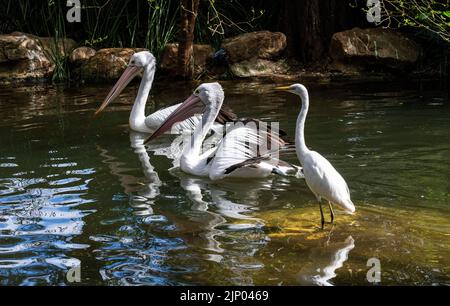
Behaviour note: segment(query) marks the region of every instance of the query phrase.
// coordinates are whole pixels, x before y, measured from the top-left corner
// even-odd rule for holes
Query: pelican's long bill
[[[110,103],[117,98],[127,85],[139,74],[141,70],[141,68],[134,66],[129,66],[124,72],[107,96],[105,100],[100,107],[95,113],[95,115],[97,115],[105,109],[109,103]]]
[[[203,112],[203,106],[204,106],[199,97],[195,95],[192,95],[187,99],[167,118],[161,125],[144,143],[147,143],[157,138],[172,128],[172,126],[179,122],[181,122],[199,113]]]

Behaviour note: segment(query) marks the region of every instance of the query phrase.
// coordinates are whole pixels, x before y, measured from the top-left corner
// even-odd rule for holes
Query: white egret
[[[165,121],[145,142],[153,140],[167,131],[175,124],[186,119],[199,112],[203,113],[202,119],[196,126],[193,132],[191,143],[185,145],[180,160],[180,166],[181,170],[192,175],[208,177],[212,180],[218,180],[230,177],[250,178],[267,177],[273,173],[287,175],[291,171],[299,174],[299,167],[284,164],[274,157],[272,153],[277,153],[276,148],[284,144],[277,133],[269,129],[258,129],[256,121],[247,120],[247,124],[240,124],[236,120],[234,125],[226,129],[225,135],[215,147],[202,152],[202,146],[206,136],[209,132],[218,114],[224,100],[224,93],[220,83],[210,83],[199,86],[191,96],[175,111]]]
[[[331,204],[335,204],[346,212],[350,214],[354,213],[355,207],[351,200],[349,189],[345,180],[335,169],[327,159],[317,152],[309,150],[306,145],[304,133],[305,123],[309,107],[309,97],[308,92],[305,86],[300,84],[296,84],[286,87],[279,87],[275,90],[287,91],[297,95],[301,98],[302,104],[301,110],[297,120],[296,131],[296,152],[299,160],[303,168],[304,177],[309,188],[313,192],[320,204],[321,220],[322,229],[325,223],[321,201],[322,197],[328,201],[331,217],[331,224],[334,220],[334,213]]]
[[[180,106],[180,104],[174,105],[157,111],[149,116],[145,117],[145,109],[149,94],[153,83],[156,67],[156,60],[152,53],[147,51],[143,51],[134,54],[131,58],[127,68],[109,93],[105,100],[95,114],[97,115],[105,109],[111,102],[115,100],[131,81],[137,76],[143,72],[142,78],[137,96],[130,114],[129,123],[131,129],[138,132],[151,133],[155,131],[167,118],[175,110]],[[195,124],[200,118],[200,116],[188,118],[177,124],[171,132],[179,133],[184,130],[188,129],[192,129]],[[219,126],[235,117],[231,111],[221,109],[220,114],[217,119]]]

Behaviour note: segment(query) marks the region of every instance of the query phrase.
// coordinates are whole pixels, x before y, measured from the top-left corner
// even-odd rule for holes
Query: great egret
[[[320,204],[321,220],[322,229],[324,226],[324,216],[321,201],[322,197],[328,201],[331,217],[331,224],[334,220],[334,213],[331,204],[335,204],[349,214],[355,213],[355,207],[351,200],[348,186],[344,179],[335,169],[327,159],[317,152],[309,150],[306,145],[304,133],[305,123],[309,107],[309,97],[308,92],[305,86],[300,84],[295,84],[287,87],[277,87],[276,90],[287,91],[297,95],[301,98],[302,104],[301,110],[297,120],[296,131],[296,152],[299,160],[303,168],[304,177],[309,188],[313,192]]]
[[[120,78],[111,90],[108,95],[95,114],[97,115],[105,109],[111,102],[115,100],[131,81],[138,75],[143,72],[143,74],[138,93],[129,118],[129,124],[131,129],[138,132],[151,133],[155,131],[181,104],[178,104],[159,110],[149,116],[145,117],[145,109],[149,94],[153,83],[156,67],[156,60],[152,53],[147,51],[143,51],[134,54],[131,58],[128,66]],[[195,124],[201,118],[198,116],[194,116],[177,124],[172,131],[178,133],[187,129],[191,130]],[[219,127],[236,116],[229,110],[221,109],[217,121]]]
[[[153,140],[167,131],[177,122],[182,121],[196,113],[203,113],[201,122],[196,125],[192,137],[192,142],[185,146],[180,159],[180,167],[183,172],[198,176],[206,176],[213,180],[218,180],[229,177],[251,178],[266,177],[273,173],[287,175],[291,171],[298,173],[300,169],[295,166],[283,164],[277,159],[273,157],[273,152],[277,152],[275,148],[285,144],[273,130],[258,128],[254,121],[247,120],[247,124],[240,124],[236,120],[234,125],[226,129],[225,135],[215,147],[202,152],[202,147],[205,137],[209,132],[218,114],[224,100],[224,93],[220,83],[207,83],[198,87],[193,94],[148,138],[146,142]],[[269,141],[270,145],[265,146]]]

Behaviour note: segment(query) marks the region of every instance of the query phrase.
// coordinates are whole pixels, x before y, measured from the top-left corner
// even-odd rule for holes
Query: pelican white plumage
[[[159,110],[148,116],[145,116],[145,109],[149,94],[153,83],[156,67],[156,60],[152,53],[147,51],[143,51],[134,54],[131,58],[127,68],[111,90],[108,95],[95,114],[97,115],[103,111],[111,102],[115,100],[131,81],[137,76],[143,72],[139,90],[129,117],[129,125],[132,130],[145,133],[152,133],[181,105],[178,104]],[[174,126],[171,132],[179,133],[185,130],[192,130],[196,123],[200,120],[200,116],[192,116]],[[230,111],[226,111],[221,109],[219,119],[218,117],[219,126],[234,116]]]
[[[273,173],[287,175],[291,172],[300,173],[300,168],[284,163],[275,158],[273,153],[278,153],[276,149],[284,143],[275,132],[270,129],[258,129],[256,122],[248,122],[256,124],[240,124],[236,120],[232,126],[227,127],[225,136],[213,147],[202,152],[202,145],[214,122],[224,101],[224,93],[220,83],[208,83],[200,85],[191,96],[175,111],[165,121],[146,141],[146,143],[160,136],[178,122],[182,121],[196,113],[203,113],[201,121],[196,125],[191,138],[191,142],[185,145],[180,160],[180,167],[182,171],[197,176],[208,177],[212,180],[218,180],[230,177],[249,178],[267,177]]]
[[[297,120],[296,133],[296,152],[299,160],[303,168],[304,177],[309,188],[313,192],[320,204],[321,220],[322,229],[325,223],[321,201],[322,198],[326,199],[329,205],[331,217],[331,224],[334,220],[334,214],[331,203],[336,205],[351,215],[355,212],[355,207],[350,197],[349,189],[345,180],[336,170],[327,159],[317,152],[309,150],[305,142],[304,132],[306,119],[309,107],[309,95],[305,86],[300,84],[295,84],[287,87],[277,87],[276,90],[287,91],[297,95],[301,98],[302,104],[301,110]]]

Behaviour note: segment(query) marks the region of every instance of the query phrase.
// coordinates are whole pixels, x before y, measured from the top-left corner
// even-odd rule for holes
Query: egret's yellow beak
[[[290,90],[290,86],[283,86],[281,87],[275,87],[274,90],[279,91],[288,91]]]

